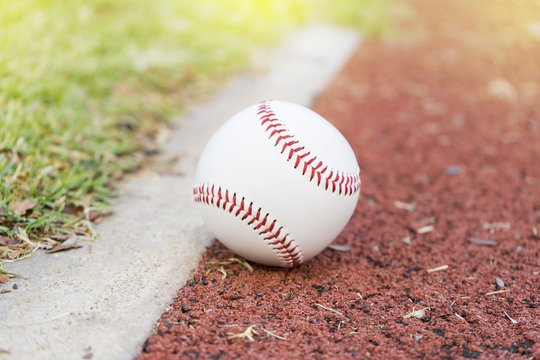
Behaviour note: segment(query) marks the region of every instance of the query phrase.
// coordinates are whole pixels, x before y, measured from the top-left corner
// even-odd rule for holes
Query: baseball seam
[[[303,146],[285,126],[285,122],[276,115],[271,105],[271,101],[264,101],[258,104],[257,114],[260,124],[269,135],[268,139],[275,139],[274,147],[278,147],[281,142],[281,153],[286,155],[288,161],[292,161],[295,169],[301,168],[303,177],[308,174],[310,183],[316,178],[317,187],[323,184],[326,191],[330,190],[333,193],[338,192],[339,195],[354,195],[360,190],[361,182],[360,172],[356,173],[349,173],[331,169]]]
[[[267,212],[263,217],[264,212],[261,207],[257,208],[252,202],[248,202],[245,198],[238,195],[237,193],[213,184],[202,183],[194,186],[193,191],[195,202],[202,203],[216,207],[225,211],[236,217],[240,217],[241,221],[247,223],[253,230],[258,232],[259,236],[270,246],[287,267],[292,267],[303,263],[303,255],[301,249],[293,238],[284,230],[283,226],[279,226],[276,219],[272,220]]]

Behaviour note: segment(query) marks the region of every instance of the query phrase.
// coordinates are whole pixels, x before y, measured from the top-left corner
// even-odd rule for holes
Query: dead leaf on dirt
[[[12,202],[9,206],[9,207],[15,214],[19,215],[23,215],[35,207],[36,203],[33,200],[29,199],[25,199],[27,200]]]
[[[13,259],[17,259],[20,255],[24,253],[25,249],[23,248],[24,249],[19,249],[9,254],[10,259],[15,260]]]
[[[113,214],[113,210],[97,211],[99,210],[92,210],[89,212],[88,219],[89,221],[93,222],[97,222],[101,220],[102,218],[110,215]]]
[[[77,243],[77,237],[75,236],[70,238],[62,243],[55,246],[49,250],[45,252],[49,254],[57,252],[62,251],[79,248],[83,246]]]
[[[340,245],[336,244],[332,244],[332,245],[327,246],[331,249],[335,251],[347,252],[351,250],[351,246],[349,245],[344,245],[346,244]]]
[[[22,241],[18,240],[8,237],[0,235],[0,246],[14,246],[20,244],[21,242]]]
[[[49,236],[52,239],[59,241],[63,241],[67,240],[70,236],[69,234],[61,233],[55,233]]]
[[[0,274],[0,283],[7,283],[9,280],[9,275],[1,273]]]
[[[82,205],[78,205],[70,204],[68,205],[67,205],[63,208],[62,213],[72,215],[79,217],[82,217],[84,214],[84,208]]]

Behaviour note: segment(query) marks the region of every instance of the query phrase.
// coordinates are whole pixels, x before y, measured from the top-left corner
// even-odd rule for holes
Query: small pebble
[[[493,240],[483,240],[479,239],[469,238],[469,242],[470,242],[477,245],[495,246],[497,245],[497,241]]]
[[[505,285],[503,281],[503,280],[498,277],[495,278],[497,286],[500,288],[506,287],[505,286]]]
[[[445,172],[447,175],[454,176],[460,175],[462,171],[460,167],[458,166],[448,166],[445,168]]]
[[[17,283],[14,283],[12,287],[15,291],[16,289],[17,291],[18,287]]]

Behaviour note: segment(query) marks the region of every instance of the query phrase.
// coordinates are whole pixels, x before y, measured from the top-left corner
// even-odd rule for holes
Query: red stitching
[[[281,153],[285,153],[288,160],[292,160],[296,156],[295,162],[293,161],[295,169],[299,167],[302,162],[302,175],[305,175],[308,169],[311,168],[310,181],[317,177],[317,186],[320,186],[322,179],[325,179],[325,190],[329,190],[333,193],[337,192],[341,195],[349,196],[355,194],[359,191],[361,183],[360,172],[354,174],[331,170],[329,175],[323,178],[323,175],[329,167],[320,161],[314,166],[311,164],[318,158],[314,155],[308,160],[304,159],[311,153],[302,146],[298,146],[299,141],[294,141],[285,141],[281,149]],[[265,132],[269,133],[269,140],[277,134],[277,138],[274,146],[277,146],[283,140],[289,139],[295,136],[287,133],[281,134],[287,131],[283,119],[279,119],[273,110],[271,105],[271,101],[264,101],[258,104],[257,114],[259,117],[260,125],[265,126]]]
[[[294,239],[288,239],[289,234],[285,234],[282,239],[280,238],[282,231],[285,232],[282,226],[275,230],[276,224],[276,220],[269,221],[269,214],[266,214],[261,220],[262,208],[258,208],[255,213],[251,202],[246,210],[245,208],[245,197],[241,198],[240,204],[237,204],[237,194],[233,192],[232,200],[229,194],[229,190],[218,187],[217,196],[215,196],[215,185],[203,184],[196,184],[193,189],[194,201],[217,207],[235,216],[238,216],[244,213],[241,219],[244,221],[251,217],[246,224],[259,233],[260,236],[264,235],[264,240],[268,242],[277,253],[280,258],[285,262],[287,267],[291,267],[296,266],[302,263],[302,254],[300,248],[296,246]],[[226,196],[221,196],[223,191]],[[239,208],[234,212],[235,207]],[[269,225],[266,224],[270,221]]]

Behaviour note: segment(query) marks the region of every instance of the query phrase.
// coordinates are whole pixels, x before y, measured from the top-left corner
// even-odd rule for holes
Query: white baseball
[[[262,264],[286,267],[298,265],[314,257],[332,242],[343,229],[353,213],[360,191],[360,171],[353,151],[343,135],[332,125],[318,114],[304,107],[292,103],[277,101],[265,101],[239,112],[222,125],[209,141],[200,158],[197,168],[194,189],[194,198],[206,223],[217,239],[238,255]]]

